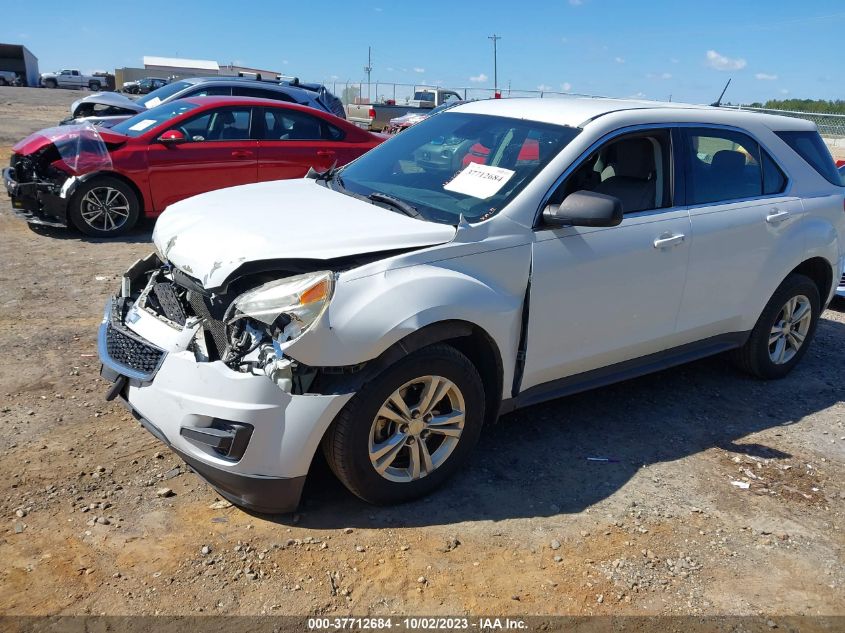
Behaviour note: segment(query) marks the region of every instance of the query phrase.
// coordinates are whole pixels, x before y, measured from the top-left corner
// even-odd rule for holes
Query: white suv
[[[99,329],[103,375],[115,382],[107,397],[122,397],[143,424],[232,502],[265,513],[295,509],[312,460],[321,446],[334,473],[353,493],[372,503],[397,503],[432,491],[464,463],[485,424],[514,409],[729,350],[742,367],[763,379],[786,376],[807,350],[822,311],[831,298],[843,266],[845,226],[843,191],[832,161],[813,124],[801,120],[714,108],[585,98],[492,100],[463,104],[409,129],[344,168],[293,181],[266,182],[207,193],[173,205],[160,217],[153,236],[158,252],[131,266]]]

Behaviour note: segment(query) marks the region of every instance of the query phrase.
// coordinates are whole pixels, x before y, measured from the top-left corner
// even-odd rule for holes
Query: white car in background
[[[157,251],[128,270],[117,294],[109,301],[99,335],[103,375],[114,382],[107,396],[123,398],[142,423],[233,503],[268,513],[294,510],[316,451],[322,449],[334,473],[355,495],[376,504],[402,502],[430,492],[464,465],[483,427],[504,412],[729,350],[742,368],[763,379],[777,379],[789,373],[807,351],[821,313],[833,296],[845,253],[845,198],[835,167],[812,122],[709,107],[587,98],[490,100],[463,104],[414,126],[345,167],[295,181],[265,182],[206,193],[172,205],[159,219],[153,236]]]

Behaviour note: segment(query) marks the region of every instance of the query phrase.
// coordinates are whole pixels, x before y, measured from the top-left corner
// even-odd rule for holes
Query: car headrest
[[[746,156],[743,152],[732,150],[720,150],[715,153],[712,159],[711,164],[714,170],[722,172],[741,172],[744,168],[746,164]]]
[[[220,114],[220,120],[223,125],[230,125],[235,123],[235,118],[233,113],[229,111],[225,111]]]
[[[615,176],[646,180],[651,177],[655,170],[654,157],[654,149],[651,141],[645,138],[633,138],[621,140],[612,146],[613,152],[608,161],[613,167]]]

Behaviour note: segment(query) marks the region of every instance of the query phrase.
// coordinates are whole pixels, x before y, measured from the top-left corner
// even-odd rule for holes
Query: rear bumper
[[[32,224],[67,227],[67,212],[68,200],[50,191],[48,187],[39,183],[21,183],[17,181],[11,168],[3,168],[2,173],[3,183],[12,202],[12,209],[15,215]]]

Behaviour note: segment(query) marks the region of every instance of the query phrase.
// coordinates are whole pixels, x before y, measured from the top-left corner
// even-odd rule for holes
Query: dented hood
[[[208,289],[220,287],[231,274],[247,262],[282,259],[328,260],[383,251],[431,246],[452,240],[457,230],[453,226],[415,219],[329,189],[310,179],[258,183],[229,188],[199,195],[171,205],[157,220],[153,240],[160,254],[181,270],[199,281]]]
[[[73,102],[70,108],[71,118],[77,117],[80,109],[86,110],[91,106],[107,106],[111,108],[119,108],[125,110],[126,114],[139,113],[147,109],[139,103],[120,93],[110,92],[104,92],[87,96]]]

